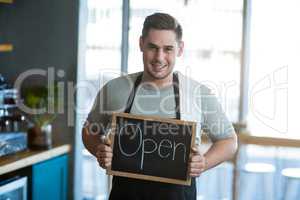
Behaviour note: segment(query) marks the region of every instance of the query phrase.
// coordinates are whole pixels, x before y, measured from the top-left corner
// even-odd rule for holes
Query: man
[[[175,64],[176,58],[182,55],[184,47],[182,39],[182,28],[175,18],[167,14],[161,13],[156,13],[146,18],[143,26],[142,35],[139,42],[140,48],[143,55],[144,70],[142,72],[120,77],[109,82],[102,88],[97,97],[94,109],[89,115],[87,120],[87,124],[83,130],[83,141],[87,149],[95,156],[96,156],[100,166],[105,169],[111,165],[113,155],[110,141],[106,138],[100,140],[99,134],[106,134],[106,128],[110,122],[111,112],[123,112],[144,115],[154,115],[162,117],[182,119],[197,122],[197,138],[200,142],[200,137],[201,129],[208,133],[213,142],[211,147],[204,155],[199,152],[197,146],[193,146],[189,164],[189,174],[192,178],[192,186],[185,186],[119,177],[114,177],[110,199],[164,199],[171,200],[196,199],[196,192],[195,177],[199,177],[202,172],[211,168],[226,160],[232,158],[237,148],[237,138],[231,124],[226,117],[214,95],[212,95],[209,89],[195,81],[186,77],[180,73],[173,72]]]

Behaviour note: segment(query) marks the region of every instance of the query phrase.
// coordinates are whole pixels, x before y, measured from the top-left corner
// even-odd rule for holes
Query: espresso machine
[[[27,149],[27,137],[25,121],[25,117],[18,108],[18,104],[20,101],[19,95],[19,91],[9,85],[0,73],[0,156],[2,156],[10,154]]]

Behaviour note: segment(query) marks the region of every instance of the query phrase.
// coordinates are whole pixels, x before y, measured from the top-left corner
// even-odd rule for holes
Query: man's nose
[[[165,57],[163,49],[158,49],[156,53],[156,58],[159,62],[160,61],[164,60],[164,55]]]

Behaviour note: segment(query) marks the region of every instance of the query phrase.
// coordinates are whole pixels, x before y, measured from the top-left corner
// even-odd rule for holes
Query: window
[[[88,21],[86,29],[86,64],[86,70],[85,70],[87,79],[95,79],[99,78],[100,73],[106,70],[112,72],[119,72],[120,70],[121,61],[122,17],[122,2],[115,0],[109,2],[96,0],[88,0]]]
[[[294,108],[299,107],[296,99],[298,98],[296,85],[299,84],[299,79],[292,83],[291,82],[297,73],[299,65],[297,67],[293,56],[297,54],[295,47],[300,44],[296,33],[299,32],[299,27],[293,22],[300,18],[300,14],[294,10],[297,6],[295,5],[296,1],[287,1],[279,0],[273,1],[269,0],[261,1],[251,0],[250,46],[249,89],[248,123],[251,134],[276,137],[285,137],[300,138],[298,131],[297,112]]]
[[[77,123],[83,124],[86,119],[87,115],[91,108],[98,90],[103,86],[103,84],[112,78],[119,75],[121,70],[121,60],[122,26],[122,1],[114,0],[110,1],[88,0],[85,4],[87,3],[87,7],[85,10],[87,19],[83,20],[86,22],[85,37],[83,40],[85,40],[84,59],[84,66],[79,70],[78,79],[79,81],[77,85],[78,89],[77,110]],[[97,199],[101,200],[108,199],[110,181],[105,171],[101,169],[95,157],[89,153],[86,149],[81,149],[80,153],[82,169],[82,193],[83,199]],[[82,125],[76,130],[81,134]]]
[[[143,70],[143,66],[142,59],[138,44],[138,40],[142,29],[142,24],[146,16],[155,12],[167,12],[176,17],[183,26],[183,39],[185,43],[184,55],[179,60],[176,64],[177,70],[211,87],[216,94],[220,99],[226,112],[232,121],[238,121],[238,115],[240,79],[240,61],[242,34],[242,12],[243,6],[242,1],[236,0],[224,1],[196,0],[190,0],[186,6],[183,1],[173,1],[169,0],[163,1],[158,0],[143,2],[136,0],[132,0],[130,6],[130,19],[128,72],[135,72]]]

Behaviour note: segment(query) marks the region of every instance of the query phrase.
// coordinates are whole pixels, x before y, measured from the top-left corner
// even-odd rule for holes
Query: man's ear
[[[178,44],[178,51],[177,56],[179,57],[183,54],[184,46],[184,42],[182,41],[181,40]]]
[[[140,36],[139,43],[140,52],[141,51],[143,51],[143,40],[142,36]]]

